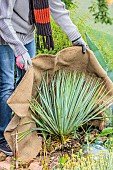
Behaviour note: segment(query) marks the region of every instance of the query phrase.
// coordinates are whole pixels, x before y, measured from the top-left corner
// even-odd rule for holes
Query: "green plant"
[[[61,0],[65,3],[66,7],[67,8],[68,8],[73,4],[73,0]]]
[[[93,2],[92,6],[89,7],[90,11],[92,14],[94,18],[95,22],[95,23],[100,22],[103,24],[103,23],[112,25],[113,21],[113,18],[110,17],[108,5],[106,0],[97,0]]]
[[[108,68],[108,67],[105,60],[103,55],[99,49],[95,44],[90,38],[87,33],[85,33],[86,37],[87,43],[89,47],[94,53],[98,61],[102,67],[106,72],[109,78],[113,81],[113,68],[112,70]]]
[[[86,29],[89,37],[90,37],[91,40],[99,50],[100,51],[102,55],[99,56],[102,56],[103,55],[108,69],[106,70],[109,71],[109,72],[113,70],[113,62],[112,53],[113,55],[112,48],[113,50],[112,43],[113,45],[112,41],[113,37],[112,39],[112,35],[104,33],[101,33],[103,32],[97,30],[93,30],[91,27],[89,31],[89,29]],[[90,46],[89,43],[88,45]]]
[[[42,47],[41,45],[41,50],[37,50],[37,54],[52,54],[54,55],[61,50],[68,47],[72,45],[72,43],[73,42],[69,41],[69,39],[65,33],[63,32],[59,26],[59,24],[58,26],[52,18],[51,19],[52,32],[55,46],[54,50],[52,50],[48,51],[48,50],[43,48],[43,43],[41,39],[41,41]]]
[[[106,111],[105,114],[106,112],[106,116],[107,118],[106,123],[107,127],[113,127],[113,112],[112,114],[113,110],[112,112],[113,106],[112,104]]]
[[[77,74],[76,72],[67,74],[64,72],[60,72],[54,76],[52,80],[49,84],[47,82],[44,77],[43,80],[38,92],[39,94],[38,98],[40,99],[40,104],[37,99],[33,99],[30,103],[30,106],[33,113],[32,116],[33,119],[36,123],[38,128],[34,130],[41,130],[41,131],[51,135],[56,136],[60,139],[61,143],[65,142],[67,138],[72,137],[75,133],[76,135],[76,130],[81,126],[91,120],[97,118],[98,115],[102,112],[106,110],[106,109],[105,105],[110,101],[112,97],[110,97],[108,101],[104,102],[103,104],[99,104],[104,98],[106,96],[106,92],[104,89],[104,85],[99,82],[100,81],[92,79],[91,77],[86,79],[84,74]]]
[[[59,163],[61,168],[63,168],[63,167],[68,160],[69,158],[68,154],[65,154],[65,155],[59,158]]]
[[[102,54],[98,48],[95,44],[90,38],[86,32],[85,35],[86,37],[87,43],[89,47],[94,53],[98,61],[102,67],[107,73],[108,69],[108,68],[105,60]]]
[[[77,154],[76,155],[74,154],[71,155],[71,159],[70,156],[67,161],[62,165],[64,166],[60,168],[60,165],[59,168],[54,168],[54,170],[111,170],[113,169],[112,165],[113,167],[113,154],[112,150],[107,154],[106,158],[103,154],[103,153],[102,151],[99,155],[95,156],[99,159],[96,159],[94,155],[91,154],[85,157],[84,158],[84,153],[81,152],[81,151]]]

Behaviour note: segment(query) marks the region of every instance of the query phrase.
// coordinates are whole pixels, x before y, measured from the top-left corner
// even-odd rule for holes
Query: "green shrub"
[[[106,0],[101,0],[103,1],[99,0],[95,0],[92,4],[92,5],[93,6],[89,7],[90,11],[91,12],[93,17],[94,17],[95,23],[99,22],[103,24],[103,23],[112,25],[113,23],[113,18],[110,16],[109,11],[109,7]]]
[[[96,82],[94,79],[90,77],[90,80],[87,81],[84,74],[77,74],[76,72],[67,74],[64,72],[60,72],[56,75],[55,75],[49,85],[49,87],[47,83],[48,81],[44,78],[40,87],[38,91],[38,99],[33,99],[30,104],[31,104],[31,109],[34,114],[32,116],[37,125],[37,130],[41,130],[41,131],[51,135],[56,136],[60,139],[61,143],[65,142],[69,137],[71,137],[76,134],[76,130],[84,124],[93,119],[99,114],[105,110],[107,110],[106,109],[105,105],[109,102],[107,101],[102,104],[103,105],[98,105],[103,98],[105,97],[105,90],[102,95],[102,92],[103,86],[101,86],[97,79]],[[38,102],[40,99],[40,103]]]
[[[72,45],[72,43],[67,36],[55,22],[52,18],[51,20],[52,28],[53,36],[55,47],[55,49],[53,50],[51,50],[48,52],[49,51],[43,48],[43,42],[42,45],[42,49],[41,50],[37,50],[37,54],[42,54],[40,53],[47,54],[53,54],[54,55],[61,50]]]
[[[66,7],[67,8],[68,8],[73,4],[73,0],[61,0],[65,3]]]

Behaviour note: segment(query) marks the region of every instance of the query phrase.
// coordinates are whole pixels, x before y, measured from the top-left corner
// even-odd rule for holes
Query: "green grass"
[[[106,61],[109,68],[109,69],[113,69],[113,35],[111,35],[107,33],[102,32],[102,31],[91,28],[88,30],[87,31],[90,37],[95,43],[98,47],[102,53]]]
[[[97,41],[101,38],[104,37],[105,43],[106,43],[107,41],[113,50],[113,35],[111,34],[102,32],[102,31],[91,28],[90,27],[91,33],[89,33],[92,38],[95,37],[95,41],[96,39]]]

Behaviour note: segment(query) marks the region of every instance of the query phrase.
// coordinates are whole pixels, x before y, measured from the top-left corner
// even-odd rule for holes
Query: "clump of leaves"
[[[89,7],[90,11],[94,17],[95,21],[95,23],[100,22],[103,24],[103,23],[112,25],[113,21],[113,18],[110,17],[108,5],[106,0],[97,0],[94,2],[93,3],[91,7]]]
[[[104,156],[102,151],[98,156],[97,154],[98,159],[95,159],[95,156],[91,154],[90,154],[86,157],[82,156],[85,155],[80,151],[79,153],[75,155],[76,154],[72,154],[71,159],[67,154],[66,158],[64,155],[61,159],[60,158],[59,165],[60,163],[59,168],[54,168],[54,170],[98,170],[96,169],[101,170],[111,170],[113,169],[112,164],[113,166],[113,153],[111,150],[107,155],[107,157]]]
[[[66,7],[67,8],[68,8],[73,4],[73,0],[61,0],[65,3]]]
[[[109,103],[112,98],[112,97],[108,100],[101,104],[100,104],[106,95],[106,91],[102,89],[104,89],[104,85],[102,85],[97,79],[96,81],[92,78],[86,80],[85,75],[83,74],[77,74],[76,72],[67,74],[64,72],[60,72],[56,74],[55,75],[52,80],[48,85],[47,81],[44,77],[41,84],[41,85],[38,91],[39,94],[38,99],[34,99],[30,102],[30,106],[33,113],[32,116],[33,120],[36,122],[37,126],[38,127],[34,130],[39,130],[46,133],[51,135],[56,136],[60,139],[61,143],[64,143],[67,139],[67,138],[71,137],[76,134],[77,129],[88,122],[89,121],[93,119],[96,119],[98,115],[102,112],[106,110],[106,106],[108,102]]]

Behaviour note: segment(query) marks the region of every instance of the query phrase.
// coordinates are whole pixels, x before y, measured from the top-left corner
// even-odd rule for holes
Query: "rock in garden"
[[[92,143],[88,145],[84,145],[82,149],[84,154],[87,155],[93,155],[95,160],[97,160],[99,157],[99,155],[103,155],[106,159],[106,157],[109,153],[109,151],[104,147],[98,144]]]
[[[4,161],[6,159],[6,155],[4,153],[0,152],[0,161]]]

